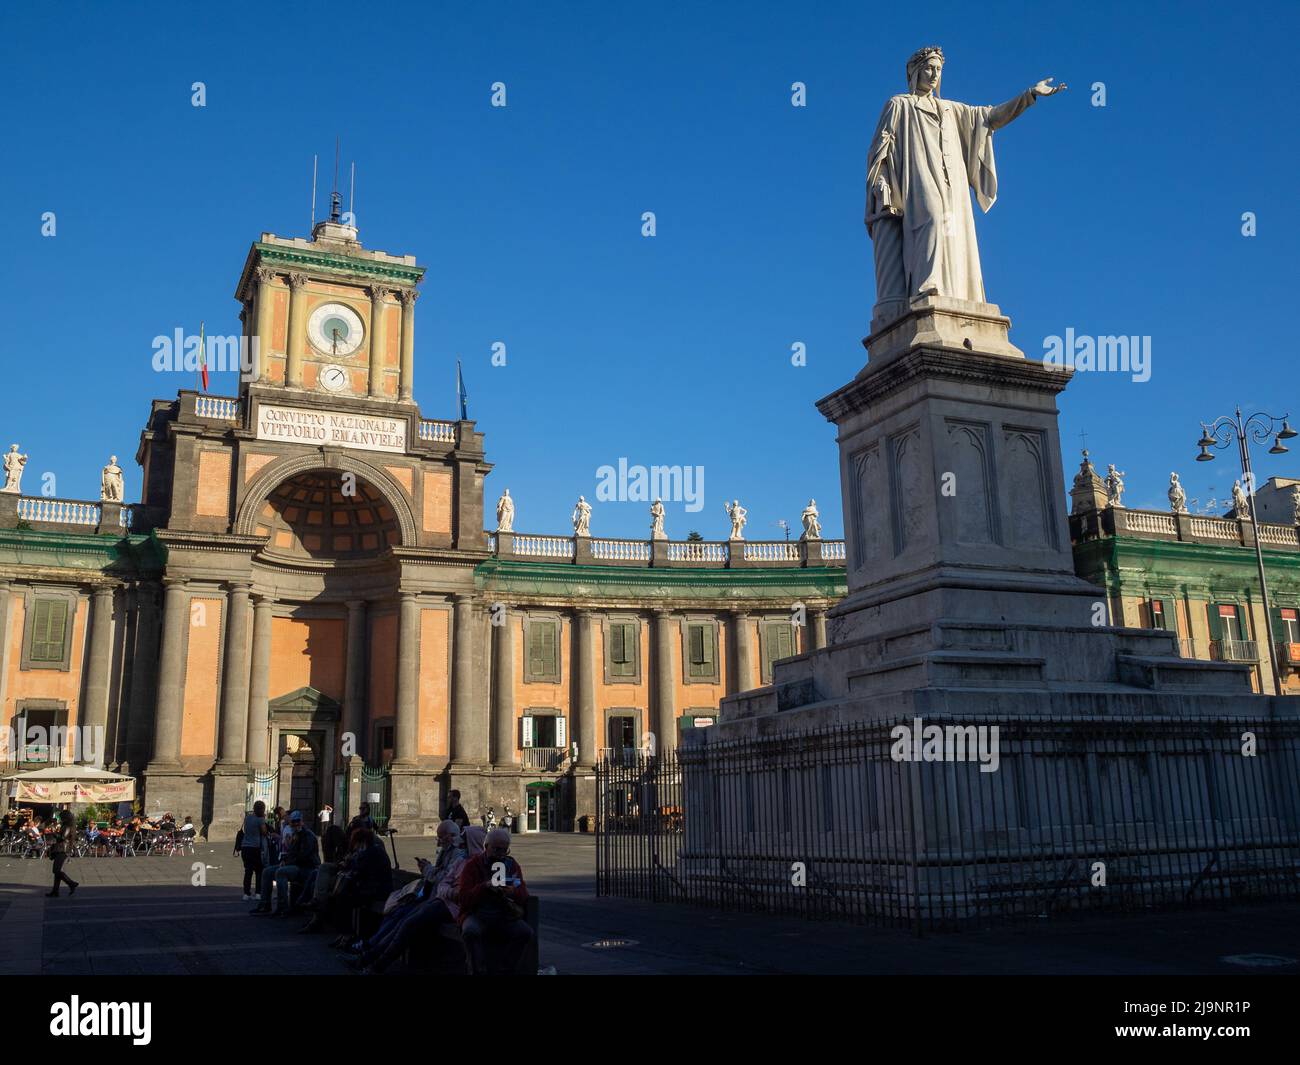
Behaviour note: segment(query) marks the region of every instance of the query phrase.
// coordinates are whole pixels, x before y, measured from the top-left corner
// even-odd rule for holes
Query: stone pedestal
[[[242,824],[246,809],[248,786],[248,766],[226,763],[217,763],[212,772],[212,803],[211,822],[207,825],[206,835],[208,839],[223,842],[228,839],[232,842]],[[173,811],[182,816],[188,811]],[[305,816],[315,811],[304,811]]]
[[[1055,405],[1071,374],[1024,358],[1007,338],[1008,321],[992,307],[927,297],[867,339],[871,361],[853,381],[818,402],[819,410],[838,427],[846,536],[848,596],[828,612],[828,645],[777,667],[771,687],[730,697],[722,703],[719,740],[759,731],[803,729],[856,719],[931,713],[1070,713],[1159,712],[1166,702],[1132,697],[1178,691],[1180,712],[1188,712],[1193,695],[1204,696],[1203,712],[1216,712],[1250,692],[1247,667],[1179,659],[1174,634],[1106,626],[1106,592],[1074,575]]]
[[[390,791],[389,826],[402,835],[434,835],[441,818],[443,802],[443,770],[431,767],[393,764],[390,770]],[[456,784],[454,773],[452,787],[459,787],[462,792],[462,803],[474,822],[476,816],[475,809],[471,804],[475,797],[466,792],[464,784]],[[360,794],[358,801],[365,801],[365,794]]]

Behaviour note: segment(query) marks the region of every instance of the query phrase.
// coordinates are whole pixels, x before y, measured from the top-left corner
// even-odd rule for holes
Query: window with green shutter
[[[609,633],[608,661],[610,677],[634,677],[637,672],[637,627],[634,623],[624,622],[611,622],[608,629]]]
[[[686,623],[687,673],[689,678],[704,679],[714,678],[717,674],[716,653],[716,630],[711,623]]]
[[[33,606],[33,617],[30,649],[28,657],[30,661],[42,663],[61,663],[65,655],[68,603],[67,599],[36,599]]]
[[[795,655],[795,648],[793,627],[790,622],[781,621],[779,622],[765,622],[763,628],[764,636],[762,650],[763,654],[762,667],[763,683],[770,683],[772,675],[772,662]]]
[[[540,680],[559,680],[559,667],[558,620],[548,619],[530,619],[527,630],[527,681]]]

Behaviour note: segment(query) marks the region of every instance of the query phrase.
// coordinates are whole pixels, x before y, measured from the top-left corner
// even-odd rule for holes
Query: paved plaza
[[[594,897],[595,839],[575,834],[517,837],[513,848],[532,890],[541,898],[541,965],[563,975],[796,973],[882,974],[979,973],[1087,974],[1290,974],[1300,973],[1300,907],[1275,905],[1163,915],[1036,922],[971,933],[917,937],[901,932]],[[322,935],[297,935],[302,921],[249,917],[239,889],[241,868],[227,847],[199,845],[194,856],[76,859],[68,867],[82,885],[75,896],[48,900],[49,862],[0,858],[0,974],[116,975],[133,974],[350,974]],[[405,869],[432,850],[425,840],[398,839],[398,855]],[[1249,965],[1224,959],[1246,955],[1292,958],[1291,964]],[[207,886],[191,886],[194,864],[202,864]],[[598,946],[602,940],[632,941],[620,946]]]

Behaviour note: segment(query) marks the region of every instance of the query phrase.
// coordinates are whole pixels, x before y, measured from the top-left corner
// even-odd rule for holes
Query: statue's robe
[[[991,134],[1023,112],[1035,99],[1032,90],[998,106],[972,106],[928,95],[900,94],[889,99],[883,111],[869,151],[866,222],[875,246],[878,301],[911,299],[926,292],[978,302],[986,301],[968,187],[973,190],[982,210],[987,211],[997,197],[997,179]]]

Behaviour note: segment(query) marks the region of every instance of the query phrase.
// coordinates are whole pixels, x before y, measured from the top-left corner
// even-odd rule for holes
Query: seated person
[[[355,959],[348,964],[369,974],[381,973],[404,952],[415,937],[427,930],[456,919],[460,910],[454,901],[461,868],[466,857],[458,824],[449,820],[441,823],[437,830],[439,848],[433,862],[418,858],[422,873],[420,887],[402,898],[395,909],[387,914],[378,931],[365,943]]]
[[[473,975],[513,974],[533,937],[533,931],[524,919],[524,909],[528,894],[519,863],[508,854],[512,837],[505,829],[495,828],[488,833],[484,852],[466,860],[460,875],[457,898],[461,910],[459,918],[471,971]]]
[[[272,884],[276,885],[278,906],[275,912],[277,916],[285,916],[297,910],[297,905],[291,909],[289,893],[290,885],[295,883],[301,886],[310,874],[320,864],[318,841],[315,835],[305,824],[300,810],[290,814],[288,822],[291,833],[288,844],[283,851],[279,863],[268,868],[263,872],[261,898],[258,906],[249,913],[256,915],[266,915],[272,913],[271,902]]]
[[[351,928],[353,912],[385,900],[392,892],[392,871],[388,855],[383,843],[372,830],[362,827],[352,831],[350,852],[341,864],[334,891],[327,901],[326,917],[333,925]],[[352,935],[347,933],[335,944],[341,946],[351,941]]]

